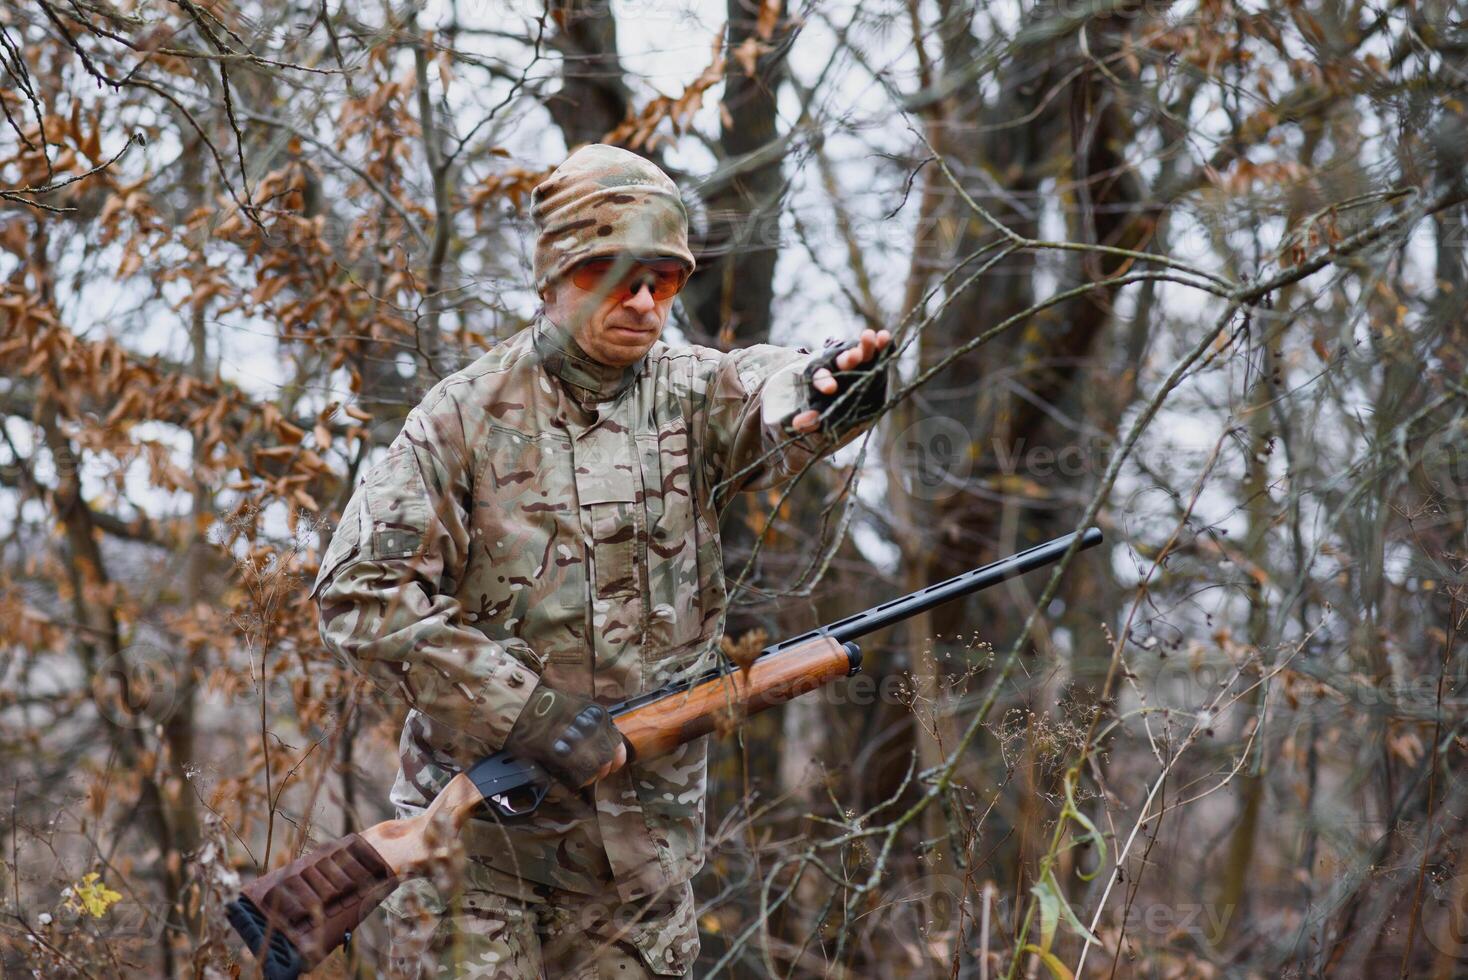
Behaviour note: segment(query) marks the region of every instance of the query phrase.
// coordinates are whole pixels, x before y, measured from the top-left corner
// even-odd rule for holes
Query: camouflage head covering
[[[687,243],[687,214],[674,183],[659,167],[635,153],[606,144],[591,144],[578,149],[531,192],[531,213],[538,231],[534,256],[535,285],[538,291],[583,259],[622,253],[675,257],[694,267],[694,260]]]

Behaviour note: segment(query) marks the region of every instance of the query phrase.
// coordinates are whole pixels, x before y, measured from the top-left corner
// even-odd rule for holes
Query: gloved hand
[[[830,431],[839,431],[846,426],[876,413],[883,407],[887,392],[886,359],[881,355],[891,341],[891,332],[866,329],[857,341],[846,343],[828,342],[826,348],[807,365],[804,378],[810,387],[808,410],[796,414],[787,425],[793,433],[812,432],[823,427]],[[879,371],[856,396],[842,400],[848,387],[867,371]],[[840,409],[832,411],[838,401],[842,401]]]
[[[605,708],[579,696],[556,690],[542,681],[532,692],[509,734],[505,748],[537,762],[564,784],[576,789],[608,774],[626,762],[626,750],[622,739]]]

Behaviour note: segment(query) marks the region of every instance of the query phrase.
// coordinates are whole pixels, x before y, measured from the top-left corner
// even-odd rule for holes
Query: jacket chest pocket
[[[585,656],[586,572],[572,471],[570,441],[548,435],[532,438],[518,432],[496,429],[476,475],[470,571],[461,592],[466,620],[494,639],[518,636],[531,644],[537,654],[550,660],[564,655]]]
[[[709,552],[711,530],[700,520],[689,435],[685,420],[679,416],[638,439],[647,502],[649,607],[646,649],[648,657],[657,658],[685,647],[702,636],[708,570],[703,566]]]
[[[639,474],[629,451],[596,451],[601,446],[593,446],[587,451],[577,444],[576,481],[587,555],[591,563],[595,597],[601,600],[640,595],[639,545],[646,526]],[[631,440],[624,437],[620,444],[630,448]]]

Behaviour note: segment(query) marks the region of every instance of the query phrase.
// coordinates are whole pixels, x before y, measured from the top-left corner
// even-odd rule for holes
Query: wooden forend
[[[720,728],[731,727],[744,717],[783,703],[849,674],[851,661],[842,644],[829,637],[819,637],[786,651],[755,661],[748,670],[740,670],[618,716],[614,722],[630,744],[636,758],[646,759],[665,754],[678,746]]]

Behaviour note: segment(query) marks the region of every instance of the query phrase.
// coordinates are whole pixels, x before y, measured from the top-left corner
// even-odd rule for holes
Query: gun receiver
[[[387,821],[323,846],[251,883],[227,909],[229,920],[261,964],[266,980],[292,980],[319,963],[402,881],[415,876],[430,858],[431,841],[455,833],[476,813],[490,819],[513,819],[532,811],[544,798],[552,778],[538,765],[500,751],[453,777],[422,813],[411,818]],[[859,670],[862,655],[854,640],[938,606],[1059,560],[1072,546],[1083,551],[1102,542],[1101,531],[1094,527],[1040,545],[765,648],[746,669],[727,663],[608,707],[628,746],[630,759],[652,759],[738,719],[792,699]]]

